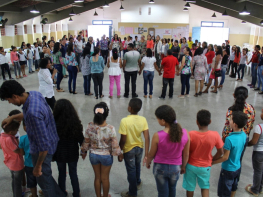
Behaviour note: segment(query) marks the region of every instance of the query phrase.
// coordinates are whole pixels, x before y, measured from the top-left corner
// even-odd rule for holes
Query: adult
[[[60,197],[65,197],[65,195],[61,190],[52,176],[51,163],[53,158],[53,154],[55,153],[59,139],[57,132],[53,114],[44,98],[40,92],[33,91],[27,92],[25,90],[16,80],[10,80],[3,83],[0,89],[0,97],[2,101],[6,100],[10,103],[14,105],[19,106],[23,105],[23,113],[11,116],[1,122],[3,127],[9,124],[14,120],[20,121],[24,120],[30,144],[30,153],[32,156],[33,168],[33,174],[36,178],[38,184],[43,192],[44,196],[53,197],[62,196]]]
[[[90,57],[90,62],[91,74],[93,81],[94,85],[94,89],[95,97],[97,100],[99,95],[100,98],[103,98],[105,96],[102,94],[103,88],[103,83],[104,73],[103,73],[105,65],[104,66],[104,61],[102,57],[100,56],[99,55],[99,48],[95,48],[91,58]]]
[[[174,57],[176,57],[178,60],[179,51],[180,53],[180,48],[178,42],[178,40],[176,40],[175,39],[174,44],[171,49]]]
[[[230,56],[230,41],[228,40],[226,40],[225,43],[226,44],[225,49],[228,56]]]
[[[162,42],[160,40],[160,36],[158,35],[157,34],[156,39],[154,46],[154,53],[156,61],[156,63],[158,67],[159,69],[161,65],[161,52]]]
[[[45,58],[41,60],[40,65],[40,69],[38,73],[39,83],[39,91],[43,96],[50,107],[53,111],[56,100],[54,96],[53,84],[53,80],[57,72],[57,69],[54,69],[53,72],[52,77],[49,70],[51,67],[51,63],[49,59],[47,58]]]
[[[209,80],[209,84],[208,82],[206,90],[202,93],[208,93],[208,89],[209,89],[211,85],[213,80],[215,80],[215,87],[213,91],[210,92],[214,93],[217,93],[218,83],[218,78],[219,76],[220,75],[221,77],[221,65],[223,53],[222,48],[221,46],[217,46],[216,48],[216,52],[215,56],[216,55],[213,59],[211,66],[212,69],[210,75]],[[220,74],[219,75],[218,75],[219,72]]]
[[[177,59],[172,55],[172,51],[170,50],[167,51],[168,56],[162,60],[160,71],[164,70],[163,75],[163,84],[162,93],[159,99],[165,99],[167,87],[168,83],[169,85],[169,98],[172,99],[173,97],[173,91],[174,79],[176,72],[175,66],[176,67],[177,65],[177,70],[179,69],[178,67],[179,63]]]
[[[203,55],[207,55],[206,54],[208,50],[208,46],[207,42],[203,42],[202,45],[203,51]],[[198,44],[200,47],[200,42]]]
[[[75,38],[71,37],[69,39],[69,43],[68,41],[67,45],[71,43],[73,46],[74,48],[74,39]]]
[[[118,51],[118,54],[120,54],[119,57],[121,57],[121,51],[123,50],[123,46],[120,39],[118,38],[118,34],[115,34],[113,40],[111,42],[110,46],[110,50],[113,50],[115,47]]]
[[[257,68],[257,72],[258,84],[257,88],[253,89],[256,91],[258,91],[259,89],[260,91],[257,93],[259,94],[263,94],[263,48],[262,46],[261,51],[260,60],[258,65]],[[261,86],[261,90],[260,89],[260,85]]]
[[[180,55],[179,62],[181,62],[183,57],[185,56],[184,51],[185,48],[188,47],[187,41],[185,37],[184,38],[183,36],[182,41],[180,48]]]
[[[240,47],[237,46],[236,49],[235,53],[235,57],[233,63],[232,69],[230,77],[232,78],[236,78],[237,69],[239,65],[241,57]]]
[[[128,44],[127,39],[125,36],[123,42],[122,40],[123,50],[123,57],[127,51]]]
[[[221,64],[221,75],[222,73],[220,84],[218,87],[219,88],[223,88],[224,80],[225,82],[225,77],[228,65],[227,67],[227,65],[229,56],[227,54],[226,50],[227,49],[223,50],[223,56]]]
[[[180,73],[181,77],[181,86],[182,84],[181,91],[181,95],[177,96],[180,98],[182,98],[189,97],[190,85],[189,80],[190,82],[191,72],[193,68],[192,65],[192,55],[191,51],[189,47],[185,47],[187,48],[184,48],[184,56],[183,56],[181,65],[178,73]],[[185,92],[185,86],[186,88],[186,95]]]
[[[14,79],[11,76],[10,67],[9,69],[8,61],[6,57],[6,52],[5,52],[3,47],[0,47],[0,64],[3,78],[4,82],[6,80],[5,73],[6,72],[8,73],[9,79],[9,80]]]
[[[156,69],[159,73],[160,76],[161,74],[161,72],[159,70],[158,66],[157,66],[155,57],[153,57],[152,52],[152,51],[149,47],[146,52],[146,56],[144,57],[143,58],[141,62],[142,62],[139,73],[140,76],[143,70],[144,86],[144,98],[147,98],[148,93],[147,90],[148,82],[150,87],[149,90],[149,98],[152,98],[153,92],[153,87],[154,69]]]
[[[202,94],[204,83],[205,77],[208,70],[208,66],[207,59],[205,55],[203,55],[203,49],[201,48],[197,48],[195,52],[195,56],[193,58],[192,65],[195,67],[194,72],[192,71],[194,73],[195,85],[195,95],[193,96],[197,97],[198,95],[201,96]],[[200,82],[200,89],[198,93],[198,88]]]
[[[141,61],[140,54],[139,52],[134,50],[134,46],[133,44],[129,44],[128,47],[128,52],[124,55],[123,62],[123,68],[125,80],[125,90],[124,97],[127,98],[129,97],[129,84],[131,79],[132,93],[132,97],[135,98],[139,96],[136,93],[136,83],[138,71],[138,63],[140,68],[141,66]]]
[[[51,40],[49,40],[48,43],[48,48],[49,48],[51,53],[53,53],[54,46],[55,42]]]
[[[21,45],[21,47],[19,47],[23,50],[26,49],[26,45],[25,42],[22,42]]]
[[[141,56],[141,60],[146,54],[146,51],[147,47],[146,49],[147,43],[146,39],[145,41],[145,36],[143,35],[142,34],[141,39],[139,43],[139,47]]]
[[[227,74],[230,74],[230,70],[233,70],[233,65],[235,57],[236,45],[233,45],[230,53],[229,60],[228,70]]]
[[[51,41],[55,42],[53,35],[51,38]]]
[[[149,47],[152,51],[154,48],[154,44],[152,38],[150,34],[148,34],[147,37],[147,43],[146,48],[148,49]]]
[[[28,62],[29,72],[30,73],[34,73],[33,69],[32,71],[33,59],[33,51],[31,49],[31,44],[29,43],[27,44],[26,57]]]
[[[73,51],[73,44],[69,44],[67,50],[66,57],[65,55],[65,60],[67,65],[67,69],[69,74],[68,85],[69,93],[77,94],[76,89],[76,84],[77,74],[79,71],[79,69],[78,64],[76,60],[75,53]],[[72,84],[73,86],[73,91],[72,88]]]
[[[214,49],[212,44],[209,44],[207,52],[205,55],[207,59],[208,66],[208,70],[206,78],[206,80],[205,84],[208,84],[209,82],[210,73],[212,68],[211,65],[213,61],[213,59],[215,56],[215,54]]]
[[[139,49],[139,45],[138,36],[135,36],[135,40],[133,42],[135,49],[136,50],[138,51]]]
[[[90,92],[91,76],[90,59],[90,47],[86,46],[84,49],[80,59],[80,62],[82,66],[82,70],[81,70],[83,77],[84,81],[83,88],[84,86],[84,91],[85,95],[89,96],[94,95]]]
[[[101,56],[102,56],[104,60],[104,63],[106,66],[107,62],[109,52],[108,43],[108,42],[106,38],[106,37],[105,33],[102,37],[102,38],[99,44],[99,48],[101,52]]]
[[[86,46],[90,47],[90,51],[91,55],[93,55],[95,48],[95,43],[93,41],[93,37],[90,36],[88,39],[88,41],[86,45]]]
[[[187,43],[189,48],[191,49],[193,44],[192,37],[190,37],[189,36],[188,41]]]
[[[167,55],[167,51],[169,50],[169,46],[167,42],[167,39],[163,39],[162,41],[161,54],[161,59],[163,60]]]
[[[42,38],[42,42],[43,46],[46,46],[47,45],[46,41],[47,37],[44,35]]]
[[[78,35],[77,39],[74,44],[75,46],[74,50],[75,49],[76,60],[78,63],[80,71],[81,69],[80,58],[83,51],[84,45],[83,47],[83,42],[81,36],[82,35]]]
[[[248,84],[248,86],[252,87],[250,88],[255,88],[255,87],[257,80],[257,67],[260,60],[260,45],[256,45],[254,49],[254,51],[251,59],[248,64],[250,64],[252,62],[251,70],[252,76],[252,80],[251,84]]]
[[[46,46],[43,46],[42,50],[43,48],[44,58],[49,57],[47,58],[51,58],[51,53],[50,49]]]
[[[62,56],[62,58],[66,58],[65,57],[67,50],[67,46],[66,41],[67,41],[65,37],[63,37],[61,43],[61,49],[60,49]],[[64,78],[67,78],[66,71],[67,70],[66,67],[63,66],[62,69],[62,73]]]

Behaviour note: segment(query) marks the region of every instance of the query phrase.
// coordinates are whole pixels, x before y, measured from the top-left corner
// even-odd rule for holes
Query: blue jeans
[[[175,197],[176,195],[176,186],[180,176],[180,167],[179,165],[175,165],[163,164],[156,163],[154,164],[153,173],[155,177],[158,193],[158,197]]]
[[[43,192],[45,197],[66,197],[66,196],[62,191],[54,179],[52,175],[51,163],[53,156],[54,155],[47,154],[45,159],[43,163],[42,164],[42,175],[38,177],[36,177],[38,185],[39,185]],[[38,154],[32,154],[32,159],[33,165],[35,168],[38,158]]]
[[[252,75],[252,85],[255,87],[257,80],[257,69],[256,68],[258,64],[256,63],[252,63],[251,69]]]
[[[79,69],[81,70],[80,58],[82,54],[83,53],[77,53],[76,56],[76,60],[78,63]]]
[[[128,177],[129,187],[129,195],[132,196],[137,196],[137,184],[138,186],[141,182],[140,176],[141,166],[141,162],[143,151],[143,149],[139,147],[134,147],[133,149],[126,153],[124,153],[124,159],[126,167]]]
[[[181,91],[181,95],[184,95],[185,93],[185,86],[186,88],[186,94],[189,94],[190,88],[190,82],[189,84],[190,80],[191,74],[181,74],[181,85],[182,83]]]
[[[208,67],[208,74],[206,74],[206,77],[205,82],[208,83],[209,83],[209,79],[212,68],[211,70],[211,64],[209,64]]]
[[[239,79],[243,79],[244,75],[244,71],[246,66],[245,64],[240,64],[237,72],[238,72],[238,79]],[[241,78],[240,77],[240,70],[242,70],[242,74]]]
[[[23,168],[22,170],[18,171],[14,171],[10,170],[11,174],[12,182],[12,187],[13,197],[21,197],[22,195],[22,190],[21,183],[23,178],[24,172]]]
[[[60,90],[60,84],[63,78],[62,67],[62,65],[60,64],[56,64],[54,65],[55,69],[57,69],[58,70],[57,75],[57,83],[56,81],[57,85],[57,90]]]
[[[65,195],[67,195],[66,188],[66,165],[68,164],[69,175],[70,177],[73,190],[73,197],[79,197],[80,191],[78,178],[77,171],[77,163],[79,162],[75,161],[77,162],[64,163],[66,162],[57,162],[58,169],[59,173],[58,182],[60,188]]]
[[[28,59],[28,60],[29,73],[33,72],[32,71],[33,59]]]
[[[113,156],[111,155],[99,155],[91,153],[90,152],[89,157],[90,161],[92,165],[96,165],[100,164],[104,166],[111,166],[113,163]]]
[[[69,76],[68,85],[69,91],[72,91],[71,87],[72,83],[72,79],[73,81],[73,92],[75,92],[76,88],[76,84],[77,72],[77,68],[76,66],[72,66],[68,65],[68,70]]]
[[[35,63],[35,70],[37,70],[38,69],[40,60],[36,60],[34,61]]]
[[[145,70],[143,71],[144,85],[144,95],[147,95],[148,94],[147,89],[148,81],[149,83],[150,88],[149,93],[150,91],[149,95],[152,95],[153,93],[153,85],[154,71],[149,71]]]
[[[228,66],[226,65],[221,64],[221,74],[222,74],[221,78],[220,85],[224,85],[223,84],[225,80],[225,74]]]
[[[258,66],[257,72],[258,82],[258,87],[259,89],[261,84],[261,91],[263,91],[263,77],[262,73],[263,69],[263,66]]]
[[[91,74],[83,76],[84,80],[84,85],[83,83],[84,89],[84,91],[85,95],[89,95],[90,93],[90,86],[91,78]]]

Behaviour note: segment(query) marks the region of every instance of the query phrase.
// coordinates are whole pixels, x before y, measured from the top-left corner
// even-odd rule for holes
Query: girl
[[[109,193],[109,189],[110,185],[109,180],[109,176],[112,164],[113,164],[113,156],[119,156],[123,157],[121,150],[119,146],[114,127],[106,123],[106,119],[109,113],[109,109],[106,103],[102,102],[95,105],[93,112],[94,112],[94,117],[93,122],[89,123],[84,135],[85,139],[83,142],[81,149],[82,158],[85,159],[87,154],[87,150],[90,150],[89,156],[95,175],[94,183],[95,187],[96,197],[106,197],[111,196],[107,193]],[[101,183],[103,188],[103,194],[101,194]]]
[[[224,48],[223,54],[223,58],[221,64],[221,76],[222,74],[220,84],[218,87],[219,88],[223,88],[223,85],[225,80],[225,76],[227,68],[228,56],[226,51]]]
[[[154,44],[152,38],[150,34],[148,34],[147,39],[147,46],[146,46],[148,50],[149,47],[152,51],[154,47]]]
[[[220,72],[221,74],[221,63],[223,54],[222,49],[222,47],[221,46],[217,46],[216,51],[216,55],[213,59],[211,66],[212,70],[210,74],[209,81],[209,82],[206,89],[203,93],[208,93],[208,89],[209,89],[212,83],[213,79],[215,79],[215,87],[213,91],[210,92],[215,93],[217,93],[218,83],[218,76],[216,75],[216,71],[217,73]]]
[[[139,47],[141,55],[141,59],[146,55],[146,51],[147,47],[146,49],[147,41],[145,40],[145,36],[143,35],[142,34],[141,39],[139,42]]]
[[[70,93],[77,94],[76,89],[76,84],[77,74],[79,71],[79,69],[78,64],[76,60],[75,53],[73,51],[73,45],[71,42],[68,46],[66,55],[65,56],[67,67],[67,68],[69,75],[68,85],[69,91]],[[72,86],[72,80],[73,82],[73,92],[71,88]]]
[[[169,45],[167,43],[167,39],[163,39],[161,50],[161,59],[162,59],[167,56],[167,52],[169,49]]]
[[[155,177],[158,193],[158,197],[176,197],[176,185],[181,173],[181,174],[185,174],[185,168],[188,161],[189,155],[190,141],[188,133],[186,129],[181,128],[181,126],[176,120],[176,114],[172,107],[164,105],[157,108],[155,112],[156,117],[160,125],[165,127],[163,130],[158,132],[153,135],[151,149],[148,155],[146,166],[149,170],[152,159],[154,159],[153,173]]]
[[[187,41],[185,37],[184,38],[183,36],[182,41],[180,48],[180,55],[179,62],[182,62],[183,57],[185,56],[184,50],[187,46],[188,47]]]
[[[21,67],[19,63],[19,58],[17,53],[17,49],[16,47],[12,45],[11,48],[10,58],[13,66],[14,66],[14,70],[16,77],[16,79],[22,78],[21,73]]]
[[[237,81],[242,81],[244,76],[244,72],[246,65],[248,62],[248,55],[247,57],[248,50],[249,49],[245,48],[242,50],[242,54],[240,59],[239,66],[237,73],[238,73],[238,77]],[[242,70],[242,75],[240,79],[240,76],[240,70]]]
[[[233,45],[232,47],[232,51],[231,49],[229,60],[230,60],[229,63],[228,70],[227,74],[230,74],[230,70],[231,68],[231,73],[230,78],[233,73],[233,64],[235,57],[236,45]]]
[[[18,57],[19,55],[19,63],[21,66],[21,71],[23,75],[23,77],[27,77],[27,75],[25,73],[25,67],[27,60],[27,59],[21,47],[19,50]]]
[[[3,47],[0,47],[0,63],[3,79],[5,81],[6,81],[5,72],[7,72],[9,76],[9,80],[14,79],[11,76],[10,67],[9,69],[8,61],[6,57],[6,52],[5,52]]]
[[[186,47],[184,50],[184,56],[182,58],[182,62],[178,73],[181,73],[181,85],[182,83],[181,91],[181,95],[177,97],[181,98],[185,98],[185,96],[189,97],[190,85],[189,81],[190,79],[192,67],[192,55],[191,51],[189,47]],[[185,92],[185,86],[186,88],[186,95]]]
[[[129,51],[127,50],[128,44],[127,39],[125,36],[123,42],[122,40],[123,50],[123,58],[125,54],[125,53]]]
[[[209,44],[208,49],[207,47],[207,52],[205,53],[205,57],[206,55],[209,70],[208,70],[206,78],[206,83],[205,83],[206,85],[209,81],[210,73],[212,68],[211,67],[212,62],[214,57],[215,57],[215,54],[214,49],[212,44]]]
[[[155,57],[152,56],[152,50],[149,48],[148,48],[146,53],[147,55],[142,60],[142,64],[140,69],[139,74],[140,75],[143,69],[144,87],[144,98],[147,98],[147,87],[149,82],[150,89],[149,94],[149,98],[152,98],[153,91],[153,87],[154,69],[155,69],[161,74],[158,67],[156,63],[156,61]]]
[[[110,94],[109,98],[112,98],[113,94],[114,81],[116,82],[117,90],[117,97],[120,98],[121,91],[121,87],[120,83],[121,75],[122,62],[120,58],[118,56],[118,52],[116,48],[112,50],[112,57],[109,57],[107,63],[109,77],[110,81],[110,85],[109,90],[110,88],[109,94]]]
[[[207,55],[206,54],[208,50],[207,42],[203,42],[202,45],[203,51],[203,55]]]
[[[21,45],[20,49],[21,48],[23,51],[26,47],[26,46],[25,42],[22,42]]]
[[[91,76],[90,59],[90,47],[88,46],[86,47],[85,47],[82,54],[80,58],[80,62],[82,66],[82,70],[81,70],[84,80],[84,85],[83,83],[84,89],[84,94],[88,96],[93,95],[90,91]]]
[[[240,51],[240,47],[237,46],[236,48],[234,62],[233,60],[232,72],[233,70],[231,77],[232,78],[236,78],[237,68],[239,66],[241,55]]]
[[[69,174],[73,190],[73,197],[80,197],[80,191],[78,178],[77,171],[77,166],[79,155],[79,146],[81,146],[84,140],[83,132],[83,127],[80,120],[78,115],[74,107],[70,101],[66,99],[61,99],[57,101],[53,112],[57,130],[58,135],[60,140],[59,140],[56,151],[53,158],[57,163],[59,174],[58,181],[58,185],[63,192],[67,197],[66,184],[66,167],[68,164]]]

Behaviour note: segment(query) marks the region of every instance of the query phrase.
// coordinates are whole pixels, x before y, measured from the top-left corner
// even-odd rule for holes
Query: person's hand
[[[13,119],[12,116],[10,116],[8,117],[2,121],[2,125],[1,123],[2,128],[6,128],[4,127],[8,125],[12,122]]]
[[[163,75],[162,74],[161,70],[160,72],[159,70],[159,76]]]
[[[138,74],[141,75],[141,71],[139,71]]]
[[[143,160],[143,166],[145,166],[147,161],[147,157],[145,156]]]
[[[151,161],[150,163],[146,163],[146,168],[149,169],[150,169],[151,165]]]
[[[184,168],[186,167],[181,166],[181,169],[180,174],[185,174],[186,169]]]
[[[42,166],[35,166],[33,170],[33,175],[36,177],[40,177],[42,174],[41,170],[42,172]]]
[[[85,154],[81,154],[83,161],[84,161],[87,155],[87,153],[83,153]]]
[[[122,154],[118,156],[118,161],[121,162],[122,162],[124,158],[123,154]]]

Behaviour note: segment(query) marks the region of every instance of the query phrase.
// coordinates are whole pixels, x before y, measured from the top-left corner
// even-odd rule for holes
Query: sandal
[[[114,97],[110,96],[108,97],[111,99]]]
[[[202,94],[201,90],[198,94],[201,96]]]
[[[119,96],[118,94],[117,98],[121,98],[120,94]]]
[[[147,95],[144,95],[144,98],[147,98]]]
[[[198,97],[199,94],[197,93],[193,96]]]
[[[103,98],[104,96],[105,95],[100,95],[100,98]]]
[[[149,98],[152,99],[152,95],[149,95]]]
[[[56,89],[58,93],[59,92],[66,92],[62,89],[58,90],[59,89]]]
[[[251,191],[251,186],[253,185],[250,184],[246,186],[245,189],[248,193],[253,195],[254,196],[258,196],[258,194],[256,194]]]
[[[201,93],[205,94],[208,94],[208,91],[204,91]]]
[[[215,91],[209,91],[212,93],[216,93],[217,94],[219,92]]]

